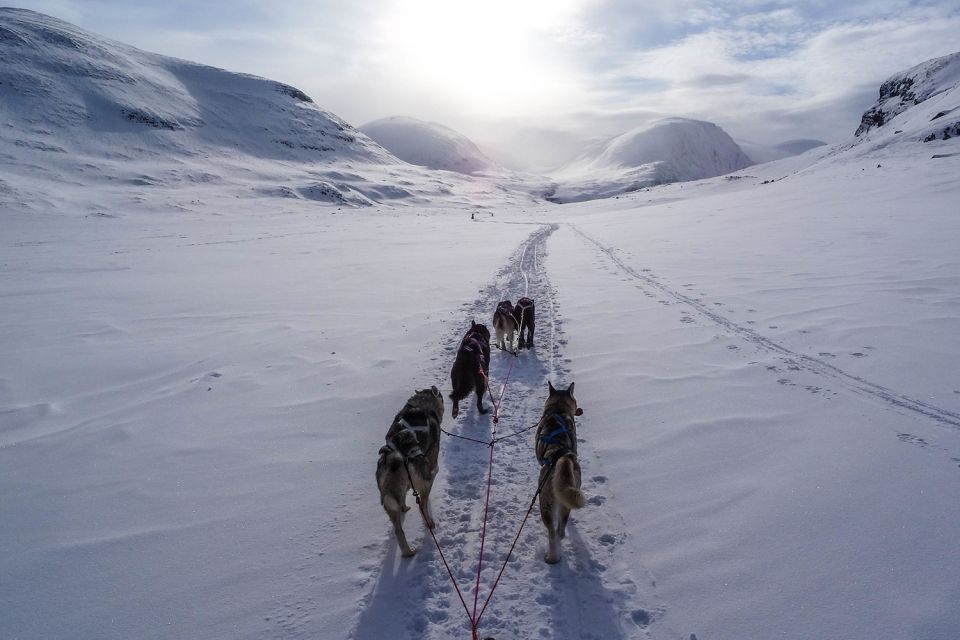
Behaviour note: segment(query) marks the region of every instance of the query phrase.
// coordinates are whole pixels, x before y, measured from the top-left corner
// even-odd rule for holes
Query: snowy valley
[[[549,383],[576,386],[585,507],[573,514],[559,565],[545,565],[546,534],[534,511],[478,628],[482,638],[709,640],[848,638],[954,640],[960,625],[960,251],[960,53],[891,74],[874,105],[840,145],[798,140],[780,158],[759,165],[716,124],[674,117],[605,141],[549,177],[499,168],[463,136],[438,124],[405,121],[393,143],[371,126],[353,127],[289,85],[140,51],[38,13],[0,8],[0,639],[470,638],[470,623],[414,506],[404,524],[417,556],[401,559],[373,475],[389,422],[413,390],[435,385],[445,394],[445,430],[486,441],[495,425],[466,401],[457,420],[450,417],[450,366],[470,320],[489,324],[497,301],[528,295],[537,301],[537,346],[516,356],[494,350],[490,375],[492,393],[503,393],[498,434],[527,428],[539,419]],[[539,470],[530,433],[497,443],[479,593],[475,593],[489,447],[444,436],[433,497],[437,538],[469,603],[485,599],[534,492]]]

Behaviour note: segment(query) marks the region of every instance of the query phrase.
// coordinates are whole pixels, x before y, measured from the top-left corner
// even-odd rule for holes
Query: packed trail
[[[535,300],[537,317],[535,347],[514,352],[493,349],[488,394],[483,399],[489,413],[480,416],[471,398],[462,404],[460,418],[453,421],[447,401],[438,478],[431,497],[436,538],[463,595],[462,602],[410,496],[405,526],[409,540],[419,548],[414,559],[403,559],[385,525],[383,543],[369,550],[381,563],[361,600],[358,621],[350,637],[358,640],[413,638],[453,639],[471,637],[471,616],[478,618],[479,638],[580,638],[611,639],[640,637],[657,613],[637,586],[639,563],[631,562],[621,541],[628,535],[623,521],[607,501],[604,474],[590,444],[589,396],[578,398],[586,414],[578,420],[580,456],[587,507],[573,514],[562,545],[563,559],[555,567],[543,562],[547,536],[535,504],[498,583],[496,579],[534,497],[539,469],[534,453],[534,428],[540,418],[549,381],[565,387],[576,379],[563,353],[566,340],[555,291],[543,265],[548,239],[557,225],[538,225],[476,299],[461,308],[462,322],[443,338],[444,357],[436,370],[437,381],[448,387],[449,364],[471,319],[488,324],[498,302],[527,296]],[[477,589],[488,468],[492,473],[485,541]],[[491,467],[487,443],[495,439]]]

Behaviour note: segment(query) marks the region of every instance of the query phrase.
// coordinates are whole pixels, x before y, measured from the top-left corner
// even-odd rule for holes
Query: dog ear
[[[471,329],[475,328],[477,326],[475,321],[472,318],[471,323]]]
[[[548,381],[548,383],[549,395],[552,396],[556,394],[556,390],[553,386],[551,381]]]
[[[575,383],[573,382],[572,381],[567,390],[568,395],[573,396],[574,388]]]

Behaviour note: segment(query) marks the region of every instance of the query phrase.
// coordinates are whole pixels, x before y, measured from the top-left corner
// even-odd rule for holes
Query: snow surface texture
[[[440,124],[407,117],[396,116],[373,121],[359,127],[361,131],[400,159],[412,164],[424,166],[433,169],[453,171],[468,174],[483,171],[494,167],[493,162],[482,153],[473,142],[461,134]]]
[[[588,152],[553,175],[560,184],[551,199],[558,203],[579,201],[608,197],[650,186],[679,181],[695,180],[729,173],[753,164],[733,140],[715,124],[682,118],[666,118],[618,136]]]
[[[358,173],[354,159],[314,167],[237,150],[173,161],[139,133],[116,138],[120,149],[140,147],[152,160],[105,161],[109,145],[85,155],[83,128],[34,133],[4,126],[0,168],[0,638],[408,639],[469,637],[469,623],[414,509],[405,524],[418,555],[401,560],[373,481],[377,455],[390,420],[413,389],[436,384],[446,392],[456,344],[471,319],[489,322],[496,301],[528,293],[537,300],[537,347],[516,357],[494,351],[491,389],[504,392],[498,435],[526,427],[539,415],[548,382],[574,382],[584,415],[577,421],[588,506],[573,514],[558,566],[542,562],[547,539],[534,513],[480,624],[481,637],[633,639],[869,638],[955,640],[960,623],[960,383],[960,294],[959,139],[921,141],[931,116],[959,97],[954,87],[904,111],[857,142],[806,153],[724,176],[561,207],[531,202],[517,186],[499,190],[389,163],[364,173],[417,195],[357,209],[285,190],[312,171]],[[472,605],[488,447],[445,437],[433,499],[438,538]],[[497,444],[480,597],[482,602],[531,497],[538,468],[528,433]],[[471,406],[452,421],[447,402],[445,429],[486,440],[493,426]],[[1,27],[23,36],[23,12],[3,11]],[[17,143],[31,138],[63,152]]]

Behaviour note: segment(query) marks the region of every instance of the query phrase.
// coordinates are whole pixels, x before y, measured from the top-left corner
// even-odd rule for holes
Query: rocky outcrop
[[[878,102],[864,113],[855,134],[857,138],[876,128],[884,126],[895,117],[909,108],[919,104],[955,86],[960,74],[960,53],[956,53],[930,60],[891,77],[881,85]]]

